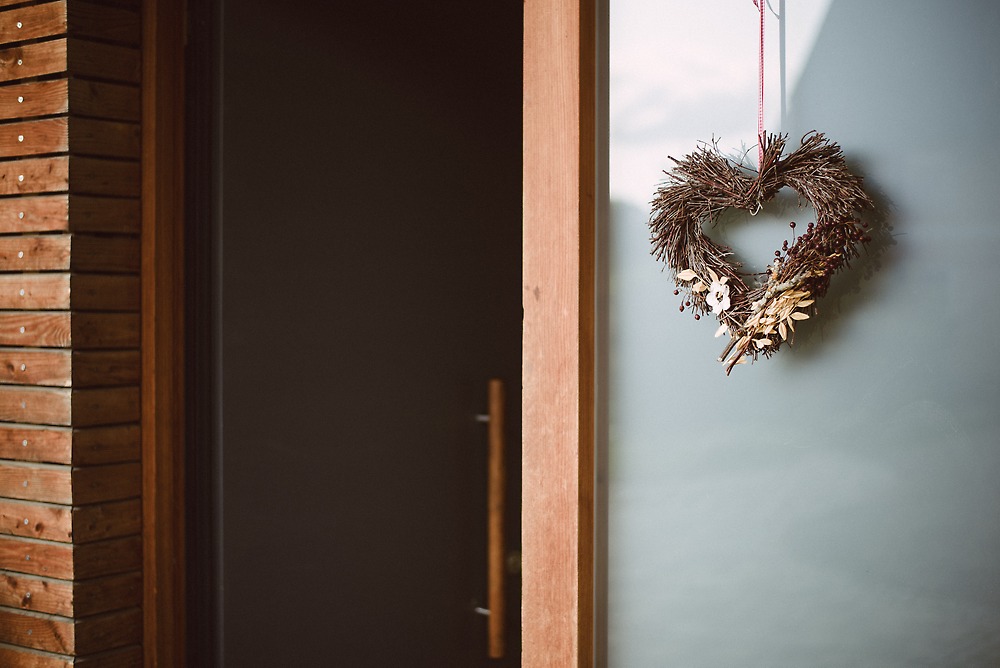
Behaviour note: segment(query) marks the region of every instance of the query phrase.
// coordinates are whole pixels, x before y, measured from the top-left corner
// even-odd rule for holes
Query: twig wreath
[[[729,334],[730,340],[719,358],[728,376],[735,365],[777,352],[784,341],[791,343],[796,322],[808,319],[815,311],[815,300],[826,294],[832,276],[859,255],[859,247],[871,241],[858,212],[874,205],[862,188],[862,179],[848,171],[840,146],[814,131],[803,137],[800,146],[783,157],[787,135],[761,134],[758,171],[753,170],[721,154],[716,144],[704,144],[681,160],[670,157],[675,165],[657,190],[649,223],[654,256],[672,269],[677,287],[675,294],[684,293],[680,310],[690,309],[696,320],[711,311],[721,324],[715,335]],[[766,270],[763,285],[740,270],[740,264],[729,260],[734,250],[711,240],[703,231],[703,225],[717,223],[721,213],[730,208],[745,209],[754,215],[786,185],[812,206],[817,219],[789,246],[786,241]]]

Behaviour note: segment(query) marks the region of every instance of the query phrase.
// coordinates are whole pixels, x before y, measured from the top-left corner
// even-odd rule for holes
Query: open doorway
[[[486,621],[473,610],[484,606],[486,590],[486,431],[474,417],[485,410],[487,381],[494,376],[507,380],[508,543],[516,549],[518,539],[521,306],[521,4],[452,1],[412,6],[383,0],[353,5],[306,0],[279,4],[257,0],[228,5],[219,0],[192,4],[188,70],[190,97],[188,178],[189,302],[189,641],[192,665],[270,665],[434,666],[519,665],[519,579],[508,577],[506,658],[486,659]]]

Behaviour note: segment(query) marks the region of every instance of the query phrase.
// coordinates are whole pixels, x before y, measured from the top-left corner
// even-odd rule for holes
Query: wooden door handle
[[[505,562],[504,519],[506,476],[504,446],[504,414],[505,394],[503,382],[498,379],[490,379],[488,387],[489,421],[488,426],[488,557],[487,561],[488,583],[488,657],[493,658],[502,658],[504,654],[505,606],[504,596]]]

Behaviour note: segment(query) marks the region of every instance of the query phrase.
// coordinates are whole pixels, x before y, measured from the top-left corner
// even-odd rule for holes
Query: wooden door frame
[[[141,319],[141,395],[143,539],[143,641],[145,666],[185,666],[185,594],[184,365],[184,118],[184,40],[186,32],[185,0],[142,0],[143,31],[142,36],[141,272],[142,292]]]
[[[590,667],[594,662],[594,417],[595,325],[596,73],[596,0],[527,0],[524,4],[523,180],[523,303],[522,552],[523,556],[522,665],[528,668],[547,666]]]
[[[594,261],[596,177],[595,0],[527,0],[524,4],[523,185],[523,355],[522,434],[523,666],[592,666],[594,661]],[[143,21],[142,282],[142,411],[144,590],[144,649],[146,666],[179,666],[184,664],[185,633],[184,328],[184,66],[185,0],[142,0]]]

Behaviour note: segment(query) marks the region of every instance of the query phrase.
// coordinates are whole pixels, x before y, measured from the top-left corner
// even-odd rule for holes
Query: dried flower
[[[728,278],[724,276],[720,279],[714,280],[709,288],[709,292],[706,301],[712,308],[712,313],[720,313],[730,307],[730,289],[726,282]]]

